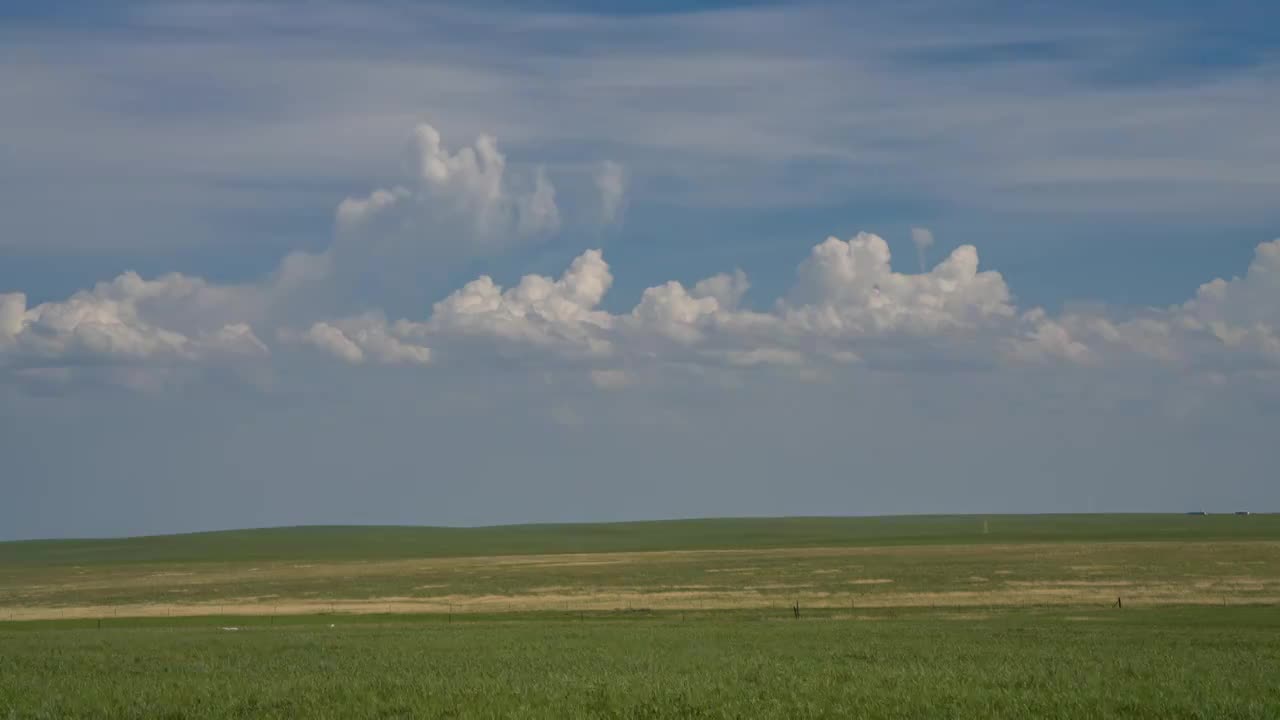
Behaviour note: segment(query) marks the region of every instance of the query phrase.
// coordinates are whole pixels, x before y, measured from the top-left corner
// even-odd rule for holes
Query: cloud
[[[1280,327],[1280,239],[1258,245],[1255,256],[1244,277],[1230,280],[1216,279],[1201,286],[1194,297],[1180,309],[1186,324],[1197,329],[1206,328],[1217,334],[1231,334],[1235,332],[1273,332]]]
[[[612,345],[603,335],[612,327],[614,320],[608,313],[597,308],[614,280],[600,250],[588,250],[576,259],[559,279],[536,275],[525,275],[515,287],[505,290],[488,276],[478,278],[436,304],[428,326],[431,332],[476,337],[490,337],[513,343],[526,343],[572,354],[609,355]]]
[[[741,351],[731,351],[726,354],[727,361],[732,365],[743,367],[752,367],[762,365],[797,366],[806,364],[807,360],[802,354],[793,350],[778,348],[758,348],[753,350]]]
[[[139,370],[111,375],[143,387],[141,370],[154,367],[161,376],[177,363],[197,366],[270,360],[271,352],[245,317],[262,317],[281,342],[310,347],[350,364],[436,366],[436,350],[444,350],[447,368],[488,353],[539,364],[585,364],[596,387],[618,389],[636,384],[636,367],[798,368],[849,364],[899,369],[1013,365],[1106,367],[1154,362],[1176,369],[1226,376],[1236,371],[1256,373],[1280,365],[1280,240],[1261,244],[1244,277],[1209,281],[1189,301],[1171,308],[1127,310],[1100,306],[1053,315],[1037,307],[1019,311],[1001,274],[981,269],[976,248],[963,244],[926,273],[895,272],[888,244],[878,236],[862,232],[846,241],[831,237],[816,245],[797,268],[795,285],[765,312],[743,306],[750,282],[741,270],[709,276],[688,288],[674,280],[647,288],[634,308],[616,315],[602,308],[614,276],[600,249],[583,251],[558,279],[532,273],[506,289],[484,274],[434,304],[427,318],[389,322],[381,311],[310,320],[299,326],[277,315],[281,300],[325,271],[322,256],[293,255],[259,285],[221,286],[175,272],[149,281],[129,272],[66,299],[28,307],[23,293],[0,294],[0,363],[13,377],[61,382],[78,367],[105,364]]]
[[[0,125],[7,130],[6,162],[0,165],[9,203],[0,215],[0,244],[11,250],[79,250],[97,255],[129,249],[266,248],[265,255],[279,256],[283,224],[332,210],[335,197],[355,186],[415,189],[418,181],[384,182],[386,141],[430,111],[433,127],[455,144],[482,128],[499,137],[515,159],[536,148],[551,181],[568,169],[594,168],[598,152],[624,165],[632,178],[661,178],[632,190],[623,207],[633,227],[641,191],[648,206],[802,211],[836,206],[869,192],[889,206],[952,208],[1005,222],[1042,213],[1058,219],[1096,218],[1101,211],[1179,227],[1189,236],[1223,223],[1267,226],[1278,187],[1276,143],[1269,133],[1280,100],[1273,91],[1276,57],[1241,50],[1250,60],[1192,67],[1173,58],[1201,57],[1215,32],[1196,32],[1205,19],[1117,23],[1092,13],[1034,15],[968,27],[962,39],[947,31],[945,18],[887,5],[839,8],[830,4],[735,8],[642,16],[485,9],[433,5],[373,8],[347,2],[300,14],[287,2],[256,3],[254,9],[170,12],[130,4],[112,23],[88,33],[37,18],[10,18],[6,49],[14,61],[0,65]],[[508,167],[513,189],[527,198],[537,172]],[[555,182],[557,204],[568,227],[571,183]],[[478,27],[492,28],[503,44],[469,42]],[[859,43],[841,42],[838,27],[863,27]],[[446,237],[437,241],[452,250],[476,247]],[[1026,228],[1045,227],[1046,216],[1030,217]],[[48,198],[57,196],[59,211],[49,211]]]
[[[495,138],[483,135],[471,146],[448,150],[435,128],[424,124],[414,128],[409,153],[412,182],[341,201],[336,211],[334,242],[319,252],[291,252],[259,282],[225,286],[176,272],[148,280],[131,271],[60,301],[28,308],[24,293],[0,294],[0,366],[22,367],[29,376],[37,370],[106,362],[158,368],[165,363],[207,364],[270,354],[252,326],[265,327],[283,341],[307,344],[351,363],[427,365],[432,352],[418,341],[419,330],[404,322],[389,325],[379,312],[331,319],[331,311],[380,300],[383,288],[413,280],[442,262],[500,249],[513,240],[556,232],[561,220],[553,183],[540,167],[526,176],[511,172]],[[549,327],[565,321],[562,303],[587,302],[593,277],[583,264],[585,275],[569,274],[555,298],[540,298],[538,281],[530,279],[510,295],[506,310],[527,302],[530,313],[548,318]]]
[[[15,336],[23,330],[25,324],[26,304],[26,295],[22,293],[0,293],[0,343],[13,340]]]
[[[693,288],[692,295],[699,298],[714,298],[720,307],[727,309],[736,309],[751,286],[746,275],[741,269],[737,269],[728,274],[723,273],[698,281]]]
[[[99,284],[93,289],[76,293],[65,301],[43,303],[27,309],[24,294],[0,295],[0,364],[29,367],[147,361],[151,360],[184,361],[215,357],[260,357],[270,353],[247,323],[214,321],[229,298],[227,291],[186,275],[168,274],[150,282],[133,273],[125,273],[109,282]]]
[[[945,349],[949,341],[966,348],[977,340],[991,358],[999,355],[1001,328],[1014,326],[1017,320],[1007,287],[998,273],[979,270],[976,249],[963,245],[928,273],[916,275],[893,272],[887,244],[878,236],[862,233],[847,241],[830,238],[816,247],[798,269],[796,286],[767,313],[741,307],[750,283],[742,270],[707,277],[688,288],[675,280],[647,288],[634,308],[618,315],[600,309],[613,278],[600,250],[588,250],[576,259],[559,279],[529,274],[508,290],[484,275],[435,304],[430,316],[419,321],[401,320],[394,327],[408,328],[426,343],[458,352],[486,352],[497,349],[508,355],[530,347],[573,361],[623,357],[639,362],[709,363],[736,367],[797,366],[810,362],[855,363],[884,352],[925,353]],[[357,365],[368,347],[327,321],[310,329],[307,341]],[[468,341],[471,349],[457,350],[458,340]],[[910,340],[924,339],[928,345],[910,345]],[[380,318],[374,327],[387,326]]]
[[[610,390],[623,388],[631,384],[635,380],[626,371],[617,369],[590,370],[590,378],[593,385],[598,388],[603,389]]]
[[[713,275],[688,286],[673,280],[650,286],[631,309],[614,313],[604,307],[614,274],[598,248],[580,253],[559,278],[530,273],[506,289],[484,274],[433,303],[427,317],[390,321],[376,299],[388,276],[414,280],[451,252],[490,253],[515,240],[554,233],[561,223],[554,186],[543,169],[513,174],[493,137],[481,135],[472,145],[450,150],[434,126],[418,125],[410,143],[411,182],[342,201],[336,210],[334,242],[324,251],[290,253],[256,284],[222,285],[175,272],[148,280],[131,271],[60,301],[28,306],[24,293],[0,294],[0,364],[11,376],[59,377],[87,365],[129,366],[132,385],[151,367],[160,376],[177,365],[198,367],[274,361],[255,327],[282,342],[312,348],[351,365],[460,366],[486,354],[546,364],[567,363],[586,368],[597,387],[619,388],[637,384],[646,367],[783,368],[851,364],[900,370],[1061,364],[1098,367],[1152,361],[1188,371],[1226,373],[1274,367],[1280,360],[1280,240],[1261,244],[1244,277],[1208,281],[1184,304],[1164,309],[1089,308],[1051,314],[1039,308],[1019,308],[1001,273],[982,267],[974,245],[962,245],[926,271],[923,253],[935,244],[932,231],[913,227],[912,240],[922,262],[919,274],[896,271],[885,239],[870,233],[821,241],[798,263],[792,288],[772,302],[753,309],[746,301],[751,284],[742,270]],[[617,163],[605,162],[596,171],[602,214],[617,220],[625,192],[625,173]]]
[[[912,241],[916,249],[921,272],[925,272],[926,266],[926,256],[928,252],[932,247],[934,243],[933,233],[929,229],[920,227],[912,227],[910,232]]]
[[[1092,366],[1157,363],[1174,367],[1190,367],[1192,354],[1203,344],[1203,339],[1180,331],[1176,316],[1169,311],[1147,310],[1136,313],[1119,309],[1097,308],[1091,311],[1073,311],[1054,317],[1037,308],[1023,314],[1020,319],[1021,333],[1008,342],[1007,351],[1011,359],[1042,365],[1062,362]]]
[[[329,322],[322,321],[314,323],[305,333],[296,333],[285,330],[281,334],[283,340],[308,344],[353,365],[359,365],[369,357],[384,365],[428,365],[431,361],[431,352],[429,348],[409,342],[408,338],[421,335],[421,329],[403,320],[390,327],[381,314],[371,313],[365,315]]]
[[[1010,343],[1009,353],[1012,358],[1023,362],[1040,363],[1061,360],[1081,364],[1090,364],[1095,362],[1095,356],[1088,346],[1074,337],[1067,323],[1050,318],[1043,310],[1037,309],[1026,314],[1024,318],[1032,327],[1021,336]]]
[[[1127,310],[1120,308],[1098,308],[1089,312],[1073,311],[1054,318],[1038,309],[1024,314],[1022,320],[1029,327],[1021,338],[1015,339],[1009,349],[1012,357],[1040,362],[1063,360],[1083,364],[1117,364],[1133,359],[1158,362],[1188,371],[1215,372],[1273,367],[1280,361],[1280,240],[1260,244],[1244,278],[1215,279],[1200,286],[1193,298],[1180,305],[1164,309]]]
[[[644,332],[651,332],[680,343],[690,344],[703,339],[702,327],[716,320],[725,309],[716,297],[688,291],[679,282],[669,281],[663,285],[649,288],[644,291],[640,302],[631,312],[629,320],[633,327]]]
[[[201,336],[198,344],[209,354],[225,354],[241,356],[265,356],[270,354],[266,345],[254,335],[252,328],[247,323],[234,323],[225,325],[210,333],[206,333]]]
[[[406,155],[409,181],[342,200],[335,213],[333,243],[321,252],[291,254],[276,273],[278,285],[290,279],[295,295],[307,295],[310,303],[339,305],[332,310],[358,305],[388,308],[419,307],[446,292],[454,271],[472,261],[489,259],[527,243],[540,243],[558,235],[563,221],[556,188],[545,167],[512,168],[494,136],[480,134],[471,145],[450,149],[439,131],[429,124],[420,124],[412,131]]]
[[[357,344],[350,339],[338,328],[326,322],[316,322],[308,331],[297,338],[331,354],[351,364],[361,364],[364,359],[364,352]],[[284,334],[285,339],[290,339],[290,335]]]
[[[815,247],[798,271],[798,282],[781,310],[787,324],[801,330],[828,337],[853,337],[896,333],[924,335],[969,331],[1004,322],[1015,315],[1009,290],[998,271],[979,271],[978,250],[969,244],[956,248],[949,257],[929,272],[911,276],[891,270],[889,245],[879,236],[862,232],[846,242],[833,237]]]
[[[543,169],[538,169],[530,179],[512,178],[495,137],[481,134],[471,146],[465,146],[452,153],[444,146],[440,132],[428,124],[419,124],[412,133],[408,159],[412,170],[411,185],[376,190],[365,197],[344,199],[335,213],[339,241],[376,252],[399,246],[426,248],[454,245],[453,251],[479,252],[495,249],[522,238],[552,233],[560,228],[560,212],[556,203],[554,187]]]
[[[600,209],[601,219],[604,224],[614,224],[620,222],[624,209],[626,186],[626,177],[624,168],[621,164],[611,161],[604,161],[598,166],[593,178],[600,197]]]
[[[797,268],[795,285],[766,312],[742,306],[750,283],[742,270],[710,276],[688,288],[675,280],[648,287],[632,310],[616,314],[601,309],[613,276],[600,250],[588,250],[576,259],[559,279],[529,274],[508,290],[483,275],[434,305],[431,315],[421,321],[398,320],[399,333],[454,352],[454,363],[470,353],[501,352],[505,357],[522,356],[521,348],[539,350],[540,362],[625,362],[630,367],[793,368],[855,365],[902,370],[936,370],[948,367],[1051,366],[1063,364],[1098,368],[1156,362],[1176,369],[1225,371],[1241,361],[1232,354],[1244,350],[1276,360],[1276,243],[1263,244],[1246,277],[1208,283],[1185,305],[1163,310],[1129,310],[1099,307],[1053,315],[1038,307],[1020,311],[999,272],[981,269],[976,248],[963,244],[926,273],[896,273],[887,242],[878,236],[862,232],[846,241],[831,237],[815,246]],[[360,362],[355,351],[366,349],[323,325],[313,343]],[[630,371],[625,384],[611,367],[593,368],[592,383],[614,389],[636,383]]]
[[[1175,318],[1174,324],[1181,330],[1208,335],[1220,342],[1225,349],[1250,355],[1254,363],[1269,366],[1280,364],[1280,239],[1259,245],[1245,276],[1229,280],[1217,279],[1200,286],[1194,298],[1172,312]]]

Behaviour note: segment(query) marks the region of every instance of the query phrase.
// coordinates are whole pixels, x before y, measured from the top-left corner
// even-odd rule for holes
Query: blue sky
[[[1280,235],[1280,11],[1271,3],[1105,3],[625,4],[129,2],[114,4],[6,3],[0,12],[0,342],[0,450],[11,500],[0,509],[0,537],[127,533],[306,522],[468,523],[735,514],[1181,509],[1185,505],[1275,504],[1273,444],[1249,441],[1276,419],[1280,282],[1269,243]],[[779,496],[770,483],[785,474],[807,491]],[[1196,480],[1223,471],[1232,479],[1208,488]],[[1117,431],[1097,435],[1096,418],[1113,418]]]

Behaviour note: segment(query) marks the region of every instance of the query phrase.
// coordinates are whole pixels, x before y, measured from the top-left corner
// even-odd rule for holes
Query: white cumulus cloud
[[[559,280],[537,275],[527,275],[514,287],[505,290],[487,276],[480,277],[436,304],[429,325],[432,332],[492,337],[513,342],[523,342],[576,354],[601,355],[610,353],[611,346],[604,334],[614,325],[610,314],[597,308],[612,283],[612,275],[599,250],[588,250],[575,259]]]
[[[1010,354],[1017,359],[1041,361],[1063,360],[1084,364],[1109,364],[1135,358],[1190,370],[1215,372],[1236,367],[1269,367],[1280,363],[1280,240],[1260,244],[1245,276],[1228,280],[1219,278],[1201,285],[1192,299],[1171,308],[1134,311],[1103,307],[1090,312],[1068,312],[1055,318],[1037,309],[1024,314],[1023,319],[1030,328],[1012,342]]]
[[[912,275],[891,270],[889,245],[878,235],[862,233],[846,242],[833,237],[816,246],[800,267],[798,283],[780,310],[787,324],[800,330],[828,337],[854,337],[895,333],[925,335],[973,331],[1009,320],[1016,314],[1009,289],[998,271],[979,271],[978,250],[969,244],[956,248],[948,258],[927,273]]]
[[[409,184],[375,190],[365,197],[347,198],[339,206],[335,217],[340,238],[356,248],[369,247],[383,252],[388,248],[471,252],[489,250],[522,238],[558,231],[561,220],[553,185],[543,170],[538,170],[529,178],[513,178],[495,137],[481,134],[473,144],[450,152],[438,131],[429,124],[421,124],[413,130],[409,156],[413,171]]]
[[[932,231],[913,227],[911,237],[922,264],[918,274],[895,270],[886,240],[869,232],[820,242],[799,262],[791,289],[772,302],[748,303],[749,280],[741,270],[713,275],[688,286],[674,279],[647,287],[631,309],[605,309],[614,274],[598,248],[580,253],[559,278],[530,273],[506,288],[484,274],[433,303],[428,316],[390,321],[379,303],[338,289],[377,292],[385,274],[399,273],[411,282],[431,267],[432,247],[485,253],[516,239],[553,233],[561,223],[555,188],[543,169],[514,174],[490,135],[451,151],[433,126],[419,125],[412,134],[410,181],[341,202],[336,214],[336,239],[325,251],[291,253],[258,283],[225,286],[175,272],[148,280],[131,271],[60,300],[30,306],[25,293],[0,293],[0,370],[8,376],[70,380],[80,366],[113,366],[132,385],[149,387],[148,368],[166,383],[175,366],[272,361],[272,352],[256,333],[325,353],[349,365],[449,366],[469,363],[477,354],[526,355],[536,363],[572,363],[602,389],[632,386],[653,367],[730,369],[789,368],[798,375],[819,364],[909,368],[1068,364],[1101,368],[1120,363],[1151,363],[1227,377],[1235,370],[1268,371],[1280,364],[1280,240],[1261,244],[1243,277],[1207,281],[1186,303],[1166,308],[1125,309],[1096,307],[1053,314],[1038,308],[1018,308],[1002,274],[981,268],[977,248],[963,244],[926,271],[923,254],[935,244]],[[624,205],[627,177],[621,166],[607,161],[595,173],[603,217],[616,221]],[[349,288],[331,282],[339,276],[360,281]]]
[[[57,365],[156,360],[197,360],[214,355],[245,356],[265,356],[269,352],[247,323],[218,321],[234,294],[194,278],[173,273],[149,282],[132,273],[125,273],[113,280],[76,293],[64,301],[44,303],[28,308],[24,294],[4,294],[0,299],[0,362],[24,366]]]
[[[304,333],[282,332],[282,339],[309,344],[350,364],[359,365],[369,359],[388,365],[427,365],[432,361],[430,348],[409,341],[422,333],[419,327],[404,320],[389,326],[384,317],[376,312],[340,320],[315,322]]]

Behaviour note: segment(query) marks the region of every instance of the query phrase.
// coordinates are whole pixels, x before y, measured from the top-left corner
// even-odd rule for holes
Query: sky
[[[1280,131],[1280,8],[1269,2],[1077,2],[659,3],[166,2],[5,3],[0,9],[0,539],[111,536],[302,524],[490,524],[751,515],[1280,510]]]

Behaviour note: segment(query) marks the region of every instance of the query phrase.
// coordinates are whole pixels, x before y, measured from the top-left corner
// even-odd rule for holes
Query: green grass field
[[[445,717],[1020,717],[1280,718],[1280,517],[1135,515],[765,519],[487,528],[296,528],[115,540],[0,543],[0,718]]]
[[[423,619],[413,622],[377,617],[296,618],[273,626],[257,618],[236,631],[220,630],[221,619],[120,623],[100,630],[68,623],[0,629],[0,718],[390,718],[395,717],[862,718],[1273,718],[1280,714],[1280,618],[1273,608],[1164,608],[1113,611],[1009,610],[988,614],[958,614],[927,610],[850,617],[841,613],[806,613],[800,620],[728,613],[632,617]]]
[[[60,540],[0,543],[0,566],[273,561],[360,561],[496,555],[871,546],[942,544],[1173,540],[1280,540],[1280,514],[1191,516],[1163,514],[1031,515],[745,518],[610,523],[518,525],[474,528],[331,526],[229,531],[107,540]]]

